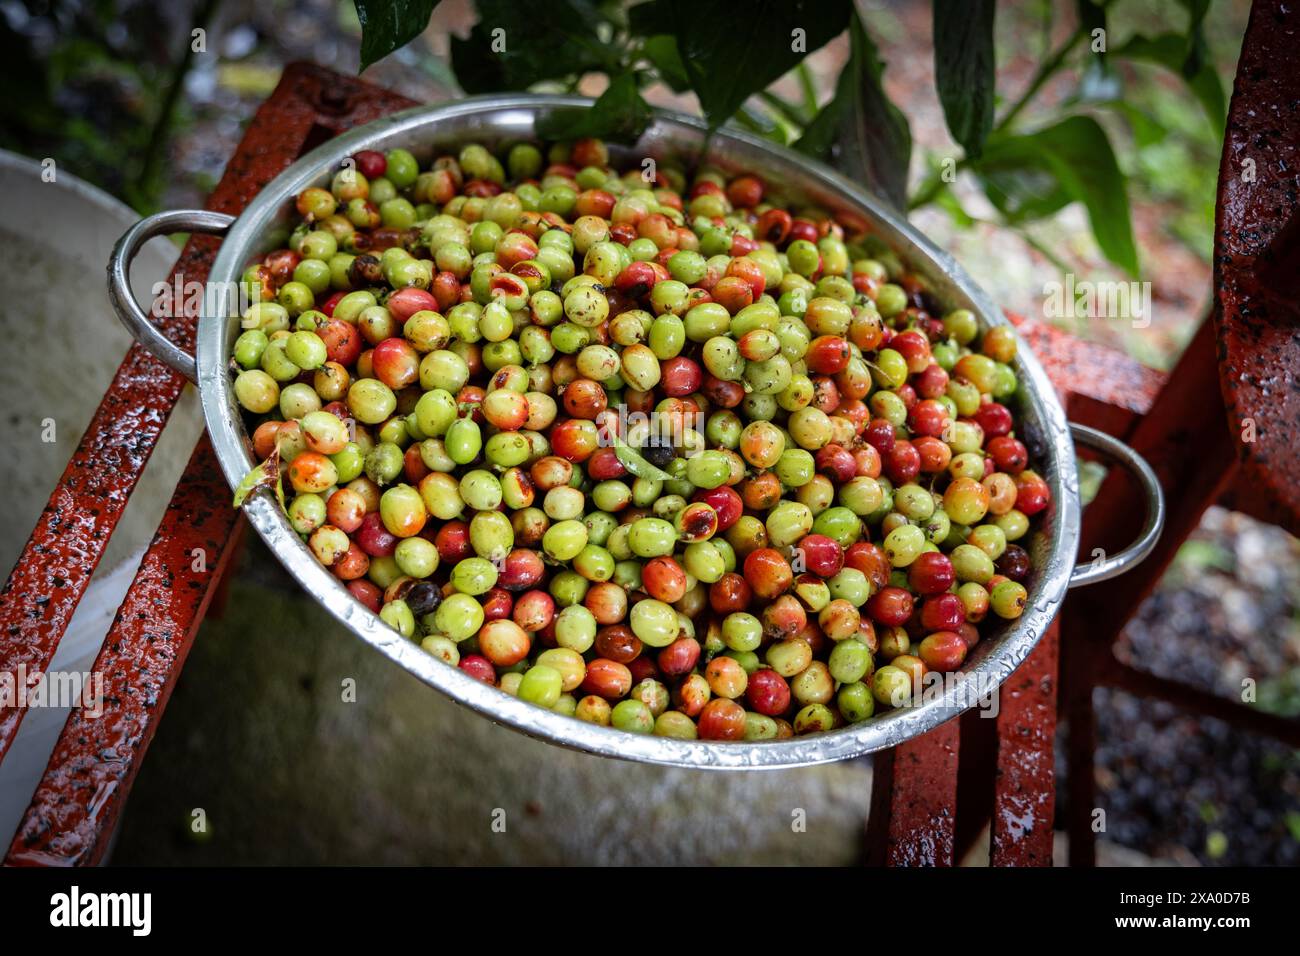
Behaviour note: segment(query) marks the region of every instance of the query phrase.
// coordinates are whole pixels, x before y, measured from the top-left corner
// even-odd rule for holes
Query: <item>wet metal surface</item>
[[[228,507],[229,493],[206,437],[199,445],[95,666],[105,679],[105,716],[89,722],[75,709],[64,730],[6,862],[44,865],[97,863],[161,713],[226,556],[226,545],[238,514]],[[0,598],[0,660],[6,670],[25,664],[28,671],[46,668],[185,381],[137,346],[132,348],[99,408]],[[362,123],[410,103],[398,96],[312,66],[288,67],[276,93],[258,110],[208,207],[235,215],[277,174],[294,161],[315,131]],[[187,245],[173,273],[187,283],[206,280],[218,245],[211,237],[194,237]],[[172,342],[192,351],[198,315],[183,311],[158,323]],[[326,87],[344,92],[355,106],[354,112],[321,120],[316,100]],[[0,758],[12,740],[24,711],[10,708],[0,715]],[[193,572],[195,548],[203,548],[206,571]]]
[[[1002,687],[997,725],[996,770],[992,816],[990,861],[993,866],[1050,866],[1052,861],[1053,827],[1055,800],[1054,745],[1056,725],[1058,648],[1059,627],[1054,624],[1030,657]]]
[[[228,545],[238,513],[226,506],[224,485],[207,437],[202,438],[92,669],[103,676],[103,714],[90,718],[82,708],[74,708],[4,862],[13,865],[75,865],[95,862],[102,855],[119,811],[178,676],[198,624],[229,557]]]
[[[1238,64],[1235,90],[1228,117],[1220,172],[1215,244],[1216,323],[1221,384],[1228,428],[1236,435],[1250,427],[1254,434],[1235,443],[1243,475],[1264,507],[1256,513],[1300,535],[1300,330],[1300,199],[1296,179],[1300,166],[1300,71],[1296,69],[1295,51],[1300,39],[1300,5],[1279,0],[1256,0]]]
[[[919,737],[877,756],[874,767],[871,811],[867,836],[868,864],[892,866],[954,866],[960,721],[952,720]]]

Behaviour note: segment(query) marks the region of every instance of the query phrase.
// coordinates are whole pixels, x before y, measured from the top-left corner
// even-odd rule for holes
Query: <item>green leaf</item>
[[[852,7],[852,0],[751,0],[741,8],[725,0],[654,0],[631,9],[633,28],[649,26],[657,33],[674,33],[687,75],[711,127],[717,127],[733,115],[751,95],[763,89],[795,67],[807,55],[841,33],[848,24]]]
[[[1180,5],[1189,12],[1189,26],[1187,34],[1187,49],[1185,58],[1181,68],[1184,76],[1189,82],[1209,63],[1208,48],[1204,36],[1203,25],[1209,6],[1209,0],[1179,0]]]
[[[1095,238],[1106,258],[1134,276],[1139,271],[1124,178],[1104,129],[1090,116],[1073,116],[1046,128],[1023,135],[994,135],[988,140],[983,157],[973,165],[980,176],[1019,202],[1020,218],[1033,218],[1060,209],[1063,198],[1084,202]],[[989,199],[998,202],[991,191]]]
[[[1197,58],[1189,51],[1188,39],[1170,32],[1150,38],[1138,33],[1115,52],[1122,57],[1157,65],[1183,76],[1192,92],[1200,103],[1217,132],[1221,131],[1226,121],[1226,98],[1220,78],[1208,60],[1202,59],[1199,66],[1189,75],[1186,71],[1187,64]]]
[[[357,15],[362,27],[362,38],[360,54],[360,72],[417,37],[427,26],[433,11],[441,0],[353,0]]]
[[[807,154],[830,162],[851,178],[857,180],[901,209],[906,207],[907,174],[912,144],[907,118],[890,102],[883,89],[881,80],[885,65],[880,61],[875,45],[859,18],[854,16],[850,25],[851,55],[838,80],[834,97],[805,129],[795,148]]]
[[[961,229],[971,229],[977,222],[963,206],[952,189],[942,189],[935,195],[935,204],[947,213],[955,226]]]
[[[661,80],[677,93],[682,93],[690,89],[690,80],[678,50],[676,38],[670,34],[660,34],[646,38],[642,46],[643,55],[655,68]]]
[[[986,157],[974,170],[983,186],[987,197],[1011,226],[1049,217],[1068,205],[1074,198],[1065,188],[1051,169],[1046,167],[1027,167],[1020,155]]]
[[[1096,29],[1106,29],[1106,13],[1104,5],[1093,0],[1076,0],[1076,10],[1079,20],[1080,30],[1087,34],[1087,38],[1090,43],[1092,31]]]
[[[790,134],[788,125],[779,118],[748,105],[742,105],[733,118],[734,122],[748,130],[782,145],[790,145]]]
[[[614,78],[607,89],[590,107],[556,110],[537,125],[537,134],[546,139],[566,140],[593,137],[623,142],[634,142],[645,129],[651,118],[651,107],[639,94],[635,73],[628,72]]]
[[[672,34],[683,25],[673,23],[666,5],[658,0],[649,0],[630,7],[627,12],[629,31],[635,35],[646,36],[662,34]]]
[[[1126,121],[1134,137],[1134,141],[1140,149],[1162,142],[1168,134],[1168,130],[1150,115],[1120,98],[1100,104],[1119,113]]]
[[[614,437],[613,440],[617,458],[627,471],[636,477],[652,480],[666,481],[671,479],[670,475],[650,462],[629,446],[620,438]]]
[[[968,156],[978,157],[993,124],[995,83],[993,33],[995,0],[933,0],[934,61],[936,85],[948,128],[954,139],[964,147]]]
[[[241,481],[234,494],[233,507],[238,508],[242,506],[247,498],[261,487],[273,487],[282,508],[284,504],[284,499],[280,468],[280,452],[278,443],[268,458],[248,472]]]
[[[1300,813],[1292,811],[1285,814],[1284,821],[1291,837],[1295,841],[1300,842]]]
[[[479,16],[467,39],[453,36],[450,42],[452,66],[460,85],[468,94],[525,89],[538,81],[577,76],[589,71],[619,72],[618,50],[598,37],[597,27],[607,22],[596,6],[586,0],[475,0]]]

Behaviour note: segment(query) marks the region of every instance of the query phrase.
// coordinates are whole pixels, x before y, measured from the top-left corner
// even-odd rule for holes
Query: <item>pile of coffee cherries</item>
[[[980,637],[980,622],[1020,616],[1032,567],[1022,542],[1050,494],[1013,427],[1015,335],[1004,325],[982,332],[970,311],[941,312],[891,250],[814,209],[790,210],[760,177],[700,167],[692,179],[666,164],[617,171],[602,141],[583,140],[544,147],[522,142],[496,152],[474,143],[423,168],[409,151],[359,152],[328,183],[296,197],[302,219],[286,245],[247,267],[242,286],[253,297],[232,355],[233,392],[248,414],[255,454],[281,473],[291,525],[358,600],[431,655],[502,691],[585,722],[681,739],[762,740],[831,730],[913,702],[926,672],[958,670]]]

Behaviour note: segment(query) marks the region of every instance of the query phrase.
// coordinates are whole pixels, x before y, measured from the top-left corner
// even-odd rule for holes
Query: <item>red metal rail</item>
[[[105,681],[104,716],[92,721],[74,709],[6,858],[8,864],[94,864],[101,858],[123,802],[159,721],[197,627],[230,553],[228,547],[238,514],[228,507],[229,493],[205,435],[199,443],[93,668]],[[132,348],[105,396],[0,597],[0,659],[5,669],[45,670],[185,382],[138,347]],[[287,68],[274,94],[260,107],[210,200],[209,209],[236,214],[274,177],[306,150],[334,133],[412,104],[404,97],[314,66],[298,64]],[[193,237],[174,270],[186,281],[205,281],[218,244],[213,238]],[[192,349],[196,315],[185,313],[162,321],[166,333],[177,343]],[[0,716],[0,759],[12,741],[24,712],[12,709]],[[194,572],[196,548],[204,551],[206,570]]]
[[[1044,636],[1038,647],[1000,690],[998,717],[993,722],[974,711],[875,761],[867,861],[891,865],[955,865],[991,819],[990,863],[995,866],[1051,866],[1055,799],[1054,742],[1058,701],[1058,622]],[[1071,419],[1124,436],[1151,406],[1165,377],[1106,346],[1083,342],[1045,323],[1011,314],[1021,336],[1034,351],[1061,396]]]
[[[1135,668],[1115,658],[1114,642],[1210,504],[1225,500],[1256,517],[1300,534],[1300,390],[1297,386],[1300,352],[1295,295],[1300,251],[1295,169],[1300,159],[1300,81],[1288,43],[1300,28],[1300,11],[1278,0],[1254,3],[1240,58],[1220,169],[1215,248],[1215,314],[1203,324],[1149,410],[1128,435],[1129,443],[1153,465],[1165,489],[1169,517],[1159,546],[1137,571],[1101,584],[1068,601],[1063,612],[1065,707],[1070,729],[1068,746],[1070,863],[1095,864],[1095,837],[1090,818],[1096,803],[1092,758],[1095,745],[1092,688],[1105,685],[1156,699],[1300,746],[1300,724]],[[1136,525],[1135,494],[1127,475],[1109,475],[1085,525],[1084,550],[1120,545],[1111,535]]]
[[[1167,702],[1300,747],[1300,724],[1135,668],[1114,655],[1114,643],[1211,503],[1222,502],[1300,534],[1300,334],[1300,197],[1295,176],[1300,163],[1300,74],[1294,68],[1291,42],[1300,30],[1300,10],[1279,0],[1255,2],[1241,53],[1220,170],[1215,249],[1215,308],[1167,379],[1111,351],[1084,345],[1042,325],[1024,321],[1019,328],[1061,390],[1070,418],[1123,437],[1156,469],[1165,492],[1169,517],[1156,551],[1134,571],[1069,597],[1061,615],[1061,710],[1068,721],[1068,828],[1071,865],[1095,864],[1094,688],[1106,685]],[[992,863],[1050,863],[1052,769],[1053,646],[1048,639],[1003,689],[997,740],[997,774],[992,815]],[[1141,523],[1140,498],[1126,472],[1114,471],[1086,513],[1081,555],[1099,547],[1114,553]],[[883,796],[872,807],[890,819],[890,831],[907,831],[937,814],[932,805],[918,811],[892,777],[898,759],[884,762]],[[985,793],[978,780],[944,796],[963,800],[962,813],[983,817]],[[935,754],[930,767],[909,769],[918,781],[951,762],[946,754]],[[982,763],[967,760],[968,728],[963,726],[961,768]],[[939,817],[957,814],[955,801]]]
[[[1225,420],[1241,465],[1240,482],[1258,502],[1251,511],[1300,535],[1300,333],[1300,198],[1297,192],[1297,170],[1300,166],[1300,74],[1295,65],[1295,40],[1300,31],[1300,10],[1291,2],[1260,0],[1254,4],[1241,51],[1220,166],[1215,245],[1217,349]]]

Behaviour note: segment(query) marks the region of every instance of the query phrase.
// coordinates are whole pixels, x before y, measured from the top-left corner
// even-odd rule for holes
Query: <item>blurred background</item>
[[[256,541],[250,542],[226,612],[204,625],[127,809],[116,862],[851,862],[857,859],[868,800],[870,761],[776,775],[704,776],[600,761],[533,743],[464,713],[363,649],[305,600]],[[1010,216],[978,176],[960,165],[954,182],[935,181],[946,159],[958,158],[935,89],[929,0],[870,0],[859,5],[885,64],[884,91],[908,119],[913,145],[908,173],[914,223],[958,258],[1006,309],[1054,322],[1078,336],[1117,347],[1155,368],[1169,369],[1210,307],[1215,187],[1223,129],[1209,93],[1158,63],[1131,56],[1100,70],[1084,55],[1044,70],[1077,27],[1074,0],[1008,0],[996,6],[998,110],[1034,89],[1019,118],[1026,128],[1085,112],[1103,126],[1124,177],[1139,263],[1136,275],[1111,262],[1098,245],[1082,202],[1072,202],[1035,217]],[[272,92],[286,63],[304,59],[353,75],[359,66],[360,23],[351,0],[173,0],[0,0],[0,54],[7,95],[0,99],[0,147],[39,161],[46,158],[140,212],[203,205],[257,105]],[[1120,692],[1099,690],[1098,784],[1108,819],[1102,862],[1187,865],[1300,863],[1300,753]],[[1226,695],[1238,695],[1244,675],[1260,682],[1257,706],[1300,717],[1300,543],[1279,529],[1213,508],[1125,639],[1123,649],[1138,666]],[[421,37],[365,70],[364,79],[424,102],[463,96],[450,60],[451,36],[465,36],[478,17],[472,0],[442,0]],[[1045,316],[1045,285],[1069,275],[1090,281],[1139,279],[1151,283],[1153,320],[1144,327],[1116,319]],[[1187,33],[1190,4],[1179,0],[1118,0],[1107,7],[1107,44],[1121,50],[1135,38]],[[1204,66],[1229,95],[1249,8],[1247,0],[1212,0],[1201,24]],[[830,99],[850,51],[843,35],[809,56],[804,70],[772,87],[780,97]],[[764,100],[740,120],[777,138],[790,138],[780,111]],[[700,112],[694,97],[656,84],[644,93],[650,103]],[[68,456],[46,447],[32,469],[48,490]],[[363,689],[357,704],[339,707],[339,681],[351,675]],[[597,96],[607,81],[594,73],[573,85]],[[497,808],[511,821],[502,835],[488,825]],[[189,825],[197,807],[212,824],[203,834]],[[18,514],[11,532],[22,542],[31,523]],[[795,808],[809,816],[805,833],[790,827]],[[100,393],[85,387],[83,425]],[[24,321],[10,310],[0,325]]]

